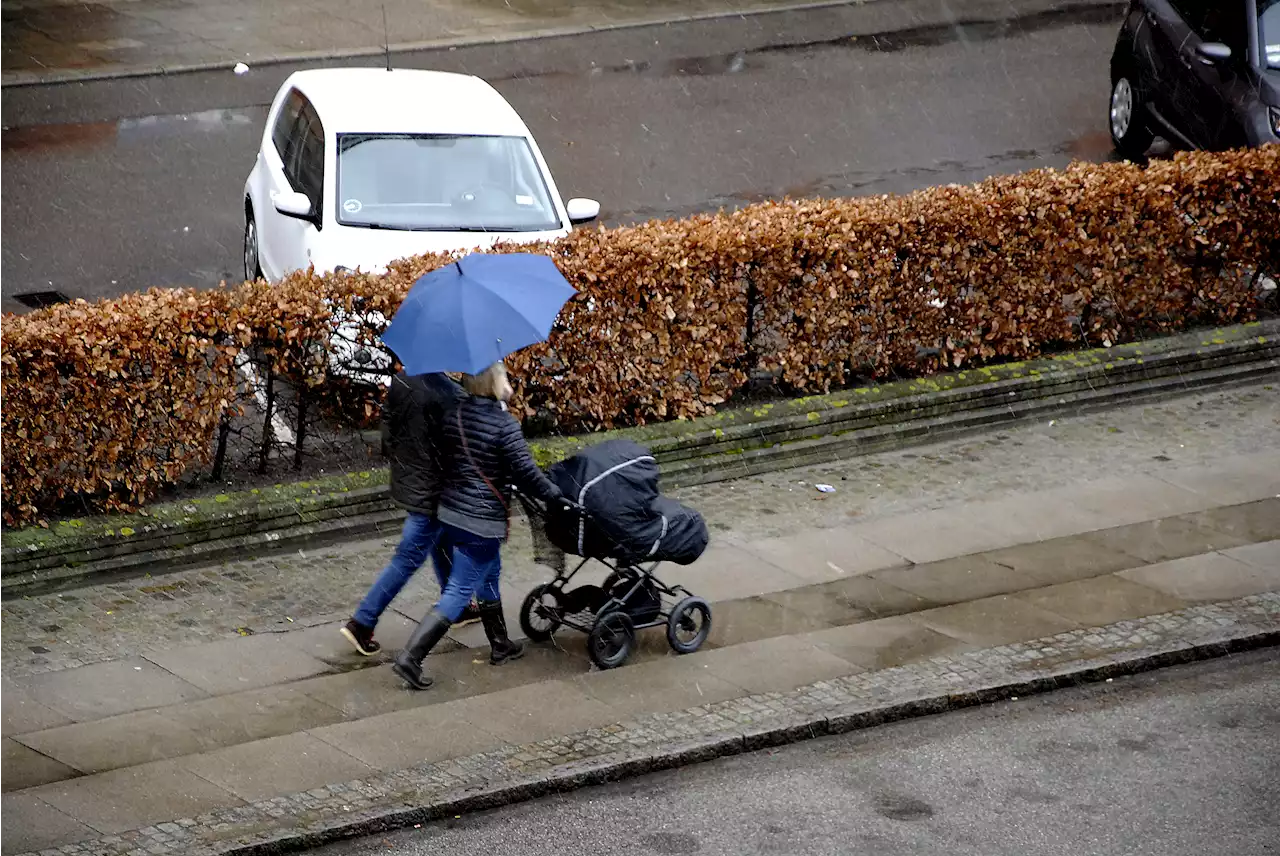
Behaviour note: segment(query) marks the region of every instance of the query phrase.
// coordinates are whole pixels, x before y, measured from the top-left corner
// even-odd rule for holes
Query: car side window
[[[1244,3],[1240,0],[1175,0],[1174,6],[1192,31],[1204,42],[1219,42],[1231,47],[1234,60],[1242,60],[1247,56],[1248,34]]]
[[[1223,43],[1232,49],[1232,59],[1236,61],[1245,61],[1248,54],[1248,26],[1243,2],[1223,2],[1212,4],[1195,30],[1204,41]]]
[[[314,211],[319,213],[322,207],[325,152],[325,139],[323,126],[317,113],[310,104],[306,104],[303,109],[299,124],[299,140],[295,168],[290,178],[291,183],[297,191],[304,193],[310,200]]]
[[[1171,0],[1171,4],[1184,21],[1192,30],[1199,32],[1203,24],[1205,17],[1212,9],[1218,0]]]
[[[306,99],[302,94],[295,89],[291,89],[285,98],[278,115],[272,133],[273,143],[283,162],[287,164],[289,160],[289,142],[294,130]]]

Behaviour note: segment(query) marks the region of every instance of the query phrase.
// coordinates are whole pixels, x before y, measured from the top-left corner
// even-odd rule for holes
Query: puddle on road
[[[215,134],[234,128],[260,126],[265,120],[266,108],[218,109],[199,112],[126,118],[111,122],[35,125],[4,128],[0,136],[0,149],[4,152],[35,152],[53,149],[73,149],[88,150],[108,145],[130,144],[189,134]]]

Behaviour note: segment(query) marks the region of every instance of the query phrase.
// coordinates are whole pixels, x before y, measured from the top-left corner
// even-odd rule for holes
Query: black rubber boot
[[[431,650],[447,633],[452,623],[432,609],[414,631],[405,648],[396,655],[392,664],[392,669],[411,689],[424,690],[430,687],[433,682],[429,676],[423,674],[422,661]]]
[[[497,665],[522,657],[526,651],[523,642],[514,642],[509,639],[501,601],[479,601],[478,605],[482,624],[491,647],[490,664]]]

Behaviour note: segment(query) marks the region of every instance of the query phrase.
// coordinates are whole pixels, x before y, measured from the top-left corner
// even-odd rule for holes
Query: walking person
[[[408,511],[397,550],[341,632],[360,654],[371,657],[382,648],[374,638],[375,627],[382,613],[429,557],[442,592],[449,579],[451,545],[440,537],[440,526],[436,518],[436,508],[442,486],[439,461],[443,420],[452,407],[467,396],[461,386],[442,373],[407,376],[403,371],[392,379],[384,414],[384,440],[390,463],[390,488],[392,499]],[[478,620],[478,610],[472,607],[461,616],[462,622]]]
[[[433,680],[422,672],[422,661],[463,613],[474,594],[477,599],[480,617],[491,648],[490,662],[496,666],[524,655],[524,644],[509,640],[499,591],[500,551],[509,531],[511,485],[547,503],[561,500],[561,492],[536,466],[518,421],[504,407],[512,392],[503,363],[497,361],[478,375],[464,375],[463,382],[467,395],[444,420],[442,434],[447,453],[437,517],[443,536],[453,545],[453,567],[442,596],[412,634],[407,646],[394,659],[392,668],[412,689],[427,689]]]

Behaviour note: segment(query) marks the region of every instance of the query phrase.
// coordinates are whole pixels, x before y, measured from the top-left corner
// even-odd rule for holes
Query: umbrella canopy
[[[550,257],[533,254],[475,254],[423,275],[414,285],[381,338],[395,352],[409,375],[437,372],[463,372],[474,375],[517,350],[545,340],[563,304],[576,293]]]

